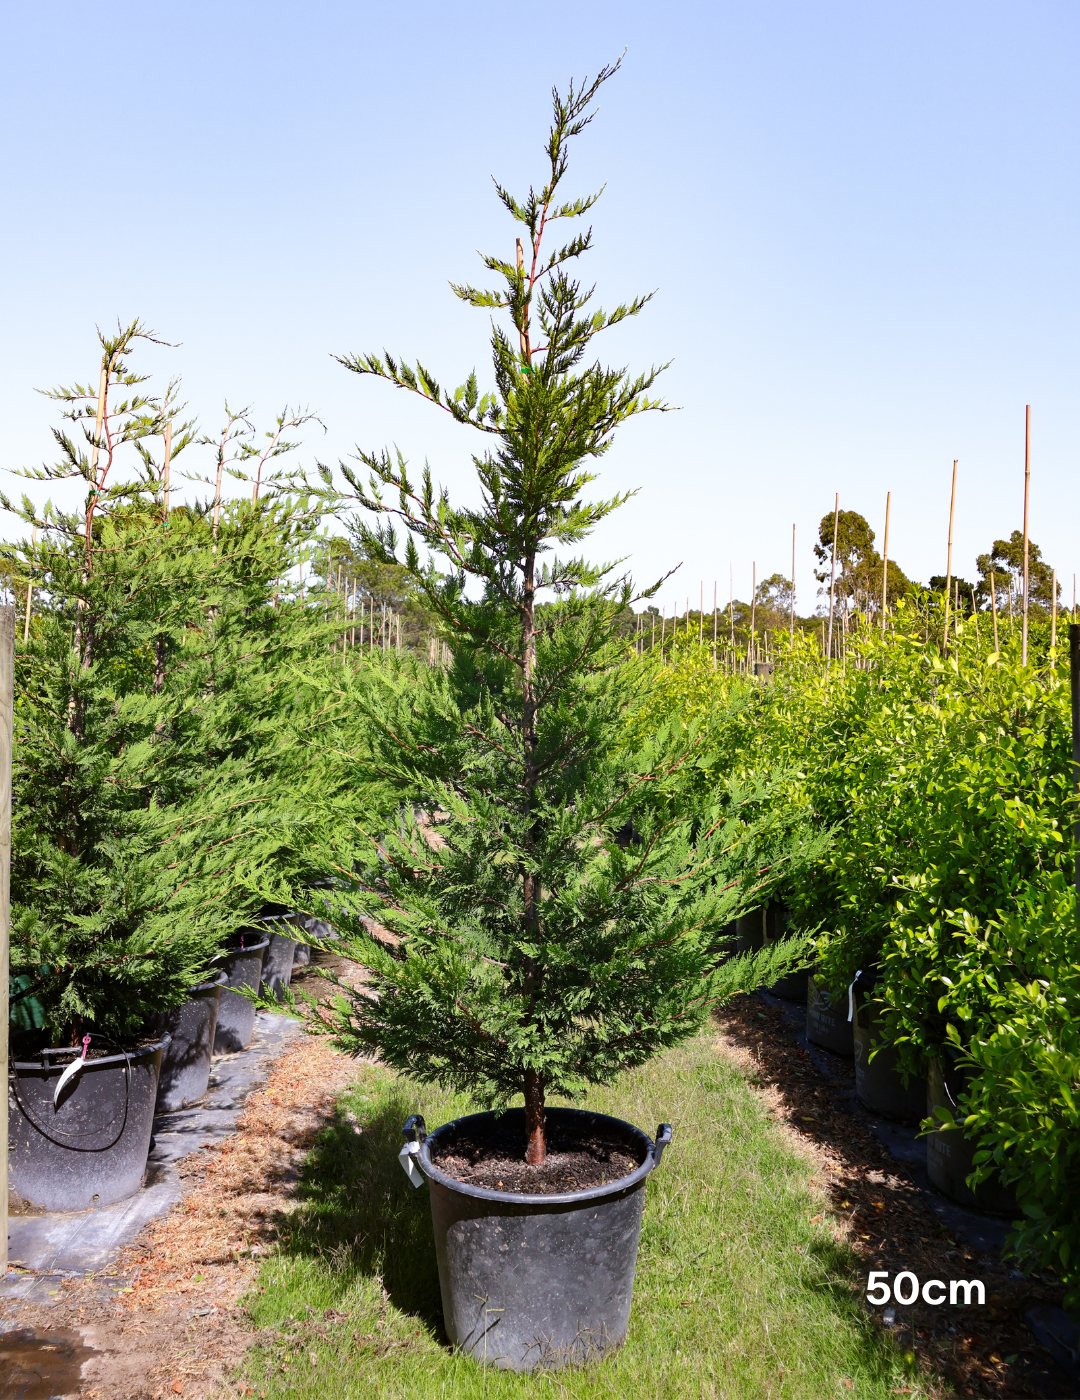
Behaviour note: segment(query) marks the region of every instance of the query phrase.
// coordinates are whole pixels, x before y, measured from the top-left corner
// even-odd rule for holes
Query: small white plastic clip
[[[58,1105],[61,1092],[72,1079],[80,1073],[85,1064],[91,1038],[88,1034],[83,1039],[81,1056],[69,1064],[60,1077],[54,1091],[54,1107]]]
[[[425,1179],[414,1159],[420,1150],[420,1144],[416,1142],[406,1142],[398,1153],[398,1160],[413,1187],[418,1188],[424,1185]]]
[[[848,1014],[847,1018],[848,1022],[852,1022],[854,1014],[853,989],[856,982],[861,975],[861,970],[856,972],[855,977],[849,985],[848,992]]]

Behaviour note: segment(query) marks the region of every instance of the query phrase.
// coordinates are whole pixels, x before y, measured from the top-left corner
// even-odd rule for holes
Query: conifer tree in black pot
[[[323,841],[340,845],[334,876],[349,887],[338,898],[333,920],[373,978],[367,990],[341,986],[336,1033],[421,1077],[470,1092],[494,1108],[428,1132],[421,1119],[409,1119],[403,1161],[413,1182],[430,1186],[446,1328],[452,1342],[490,1363],[518,1369],[596,1354],[621,1341],[627,1329],[645,1182],[672,1134],[663,1124],[655,1140],[626,1122],[548,1102],[581,1096],[698,1031],[715,1003],[774,979],[800,960],[798,940],[734,960],[722,930],[814,855],[814,842],[770,790],[740,793],[722,781],[702,735],[675,726],[635,746],[628,719],[648,678],[627,656],[620,625],[634,596],[630,582],[572,552],[630,493],[588,503],[583,496],[620,423],[664,407],[651,393],[657,370],[634,376],[591,359],[593,339],[643,310],[649,296],[600,312],[570,270],[591,249],[591,230],[548,248],[555,223],[584,216],[597,198],[562,199],[568,143],[592,121],[592,99],[619,65],[555,98],[544,184],[521,201],[497,185],[502,204],[524,230],[515,257],[483,259],[503,285],[495,291],[453,287],[468,305],[508,314],[512,331],[493,326],[494,391],[482,396],[474,373],[457,391],[444,391],[424,367],[373,354],[345,357],[346,367],[418,394],[483,436],[475,461],[481,500],[476,508],[455,508],[426,471],[414,482],[402,458],[361,451],[368,479],[342,468],[364,513],[354,527],[367,557],[396,558],[395,521],[407,531],[404,561],[441,621],[454,658],[450,670],[380,666],[357,674],[354,688],[364,736],[350,755],[358,778],[395,796],[397,815],[360,851],[326,820]]]
[[[38,481],[82,480],[86,495],[75,509],[1,501],[34,528],[31,540],[4,551],[31,578],[33,610],[17,646],[13,777],[11,1058],[7,1074],[11,1181],[17,1194],[46,1209],[73,1210],[117,1201],[139,1189],[145,1167],[163,1053],[170,1044],[161,1020],[188,1001],[222,942],[258,910],[278,856],[253,813],[276,775],[264,752],[278,750],[274,708],[289,691],[273,663],[291,652],[281,633],[311,639],[304,621],[271,597],[313,522],[283,506],[175,507],[169,514],[163,447],[167,426],[172,471],[195,432],[177,413],[175,385],[155,396],[131,360],[146,332],[136,323],[101,338],[101,380],[54,391],[68,425],[54,432],[60,460],[25,474]]]

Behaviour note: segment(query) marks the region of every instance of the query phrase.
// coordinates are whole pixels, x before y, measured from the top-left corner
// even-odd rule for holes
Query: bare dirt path
[[[894,1157],[846,1102],[854,1086],[854,1066],[835,1057],[837,1067],[828,1080],[815,1066],[809,1053],[795,1042],[781,1009],[753,995],[737,998],[719,1013],[721,1051],[737,1062],[763,1096],[772,1115],[785,1124],[794,1143],[814,1160],[833,1209],[836,1225],[870,1270],[887,1270],[891,1278],[905,1269],[924,1279],[981,1278],[986,1285],[986,1307],[936,1308],[923,1303],[894,1308],[899,1336],[926,1363],[949,1377],[960,1395],[1004,1397],[1069,1397],[1077,1388],[1035,1342],[1023,1316],[1030,1307],[1060,1304],[1062,1291],[1056,1281],[1022,1276],[989,1253],[979,1252],[944,1224],[906,1166]]]
[[[321,1039],[306,1038],[280,1057],[264,1087],[252,1093],[234,1133],[212,1149],[191,1154],[181,1168],[191,1187],[171,1213],[154,1221],[112,1267],[98,1275],[66,1281],[49,1304],[12,1299],[0,1303],[0,1324],[29,1330],[39,1341],[20,1348],[9,1338],[8,1370],[47,1370],[76,1350],[81,1379],[69,1390],[42,1389],[43,1398],[63,1393],[84,1400],[165,1400],[176,1395],[201,1400],[238,1393],[227,1380],[255,1337],[238,1302],[254,1281],[260,1257],[276,1238],[280,1222],[289,1212],[302,1158],[333,1111],[336,1095],[358,1073],[358,1065]]]

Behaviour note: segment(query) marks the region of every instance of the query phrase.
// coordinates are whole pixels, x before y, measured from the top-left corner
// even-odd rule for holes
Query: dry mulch
[[[212,1398],[237,1393],[227,1379],[255,1338],[238,1300],[252,1286],[260,1258],[276,1240],[280,1223],[293,1207],[292,1192],[302,1159],[332,1112],[336,1095],[357,1073],[357,1064],[321,1039],[307,1039],[283,1054],[265,1086],[251,1094],[236,1131],[214,1149],[196,1152],[181,1165],[192,1187],[170,1214],[153,1222],[105,1275],[65,1281],[53,1306],[9,1300],[0,1305],[0,1315],[36,1332],[76,1333],[99,1354],[85,1364],[81,1400],[169,1400],[176,1396]]]
[[[986,1286],[986,1306],[933,1307],[921,1302],[898,1308],[894,1337],[929,1369],[947,1376],[960,1395],[996,1397],[1068,1397],[1076,1388],[1036,1342],[1024,1321],[1024,1312],[1037,1305],[1061,1306],[1062,1290],[1056,1280],[1038,1277],[1016,1278],[1011,1267],[980,1254],[944,1225],[904,1164],[897,1160],[845,1104],[845,1094],[854,1089],[854,1065],[835,1056],[836,1074],[827,1080],[794,1038],[779,1009],[754,996],[742,996],[720,1010],[721,1049],[743,1069],[765,1099],[772,1116],[784,1124],[799,1149],[814,1160],[821,1186],[829,1197],[838,1238],[844,1237],[870,1270],[887,1270],[891,1279],[906,1269],[921,1279],[980,1278]],[[883,1308],[871,1309],[881,1324]]]

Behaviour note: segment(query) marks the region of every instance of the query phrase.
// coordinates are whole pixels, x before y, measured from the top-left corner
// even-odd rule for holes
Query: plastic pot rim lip
[[[238,955],[245,955],[263,950],[269,946],[270,938],[268,933],[260,942],[243,947],[227,948],[214,955],[211,961],[215,962]]]
[[[218,969],[213,979],[202,981],[192,986],[189,990],[190,995],[211,991],[224,986],[227,982],[227,974],[224,969]]]
[[[552,1194],[524,1194],[474,1186],[444,1173],[431,1162],[429,1144],[448,1129],[480,1120],[503,1116],[494,1110],[468,1115],[452,1120],[429,1132],[414,1159],[428,1178],[451,1191],[480,1200],[530,1207],[562,1206],[586,1204],[625,1193],[641,1184],[657,1164],[654,1157],[655,1143],[644,1131],[626,1121],[592,1111],[558,1107],[546,1110],[548,1114],[573,1114],[613,1124],[642,1140],[647,1148],[644,1161],[631,1173],[614,1181],[581,1191]],[[524,1109],[518,1108],[509,1111],[523,1113]]]
[[[93,1059],[86,1062],[86,1068],[93,1069],[118,1064],[133,1063],[166,1048],[171,1043],[172,1035],[165,1031],[157,1042],[133,1051]],[[44,1063],[40,1059],[32,1061],[9,1061],[9,1073],[13,1070],[60,1072],[67,1068],[66,1064]],[[48,1047],[39,1052],[41,1057],[76,1053],[79,1047]]]

